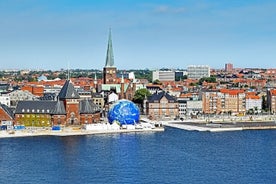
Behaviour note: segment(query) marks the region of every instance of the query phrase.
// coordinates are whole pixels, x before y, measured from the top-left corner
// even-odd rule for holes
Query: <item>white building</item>
[[[119,97],[116,93],[112,92],[108,95],[108,103],[114,103],[119,100]]]
[[[193,79],[199,79],[205,77],[210,77],[210,67],[206,65],[190,65],[190,67],[189,65],[187,69],[188,77],[188,78]]]
[[[246,99],[246,111],[253,110],[253,111],[257,110],[257,112],[261,112],[262,106],[262,98],[261,98],[258,96],[247,96]]]
[[[175,71],[165,71],[155,70],[157,71],[153,71],[152,74],[153,81],[157,80],[162,81],[175,81]]]
[[[185,117],[187,113],[187,101],[185,100],[178,100],[179,106],[179,116],[181,117]]]
[[[194,100],[190,101],[187,101],[187,115],[197,115],[198,113],[202,113],[202,109],[203,105],[202,104],[202,100]]]
[[[56,85],[52,86],[44,86],[44,93],[52,93],[59,94],[60,91],[62,87],[61,85]]]
[[[10,97],[10,106],[12,107],[16,107],[16,106],[18,102],[18,101],[31,100],[37,100],[38,96],[33,95],[32,93],[28,91],[16,90],[17,91],[13,91],[7,94],[4,95]]]
[[[202,100],[178,100],[179,106],[179,116],[182,117],[194,115],[197,115],[198,113],[202,113]]]
[[[5,105],[9,107],[10,107],[10,97],[8,96],[0,96],[0,103]]]

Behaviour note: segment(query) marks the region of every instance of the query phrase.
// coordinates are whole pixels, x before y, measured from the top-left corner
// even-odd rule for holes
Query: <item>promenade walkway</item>
[[[186,130],[193,131],[191,130],[198,131],[204,131],[215,132],[230,131],[251,130],[253,130],[276,129],[276,122],[274,121],[258,121],[260,122],[254,121],[245,121],[239,122],[233,121],[235,122],[215,121],[208,122],[202,121],[194,121],[196,120],[191,121],[185,120],[187,121],[164,121],[163,124],[165,126]]]
[[[95,130],[91,131],[87,130],[74,130],[70,129],[70,128],[59,131],[45,130],[26,130],[8,131],[0,131],[0,138],[22,137],[37,136],[73,136],[86,135],[105,134],[125,133],[132,133],[151,132],[160,132],[164,131],[164,128],[162,127],[157,127],[159,128],[149,129],[129,129],[109,130]]]

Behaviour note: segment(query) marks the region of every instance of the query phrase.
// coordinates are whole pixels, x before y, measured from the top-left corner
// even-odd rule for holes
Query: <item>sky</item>
[[[185,69],[190,65],[207,65],[217,69],[224,68],[225,63],[232,63],[235,68],[276,68],[276,0],[252,0],[248,1],[232,0],[120,0],[0,0],[0,69],[34,69],[57,70],[62,68],[81,69],[102,69],[105,64],[109,29],[111,27],[115,67],[120,70],[127,69],[150,69],[173,68]]]

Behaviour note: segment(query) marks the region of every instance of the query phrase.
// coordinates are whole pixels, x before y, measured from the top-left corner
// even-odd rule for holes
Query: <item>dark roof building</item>
[[[63,125],[67,126],[70,125],[80,125],[90,123],[95,123],[100,121],[100,110],[99,106],[93,103],[92,100],[81,100],[79,95],[71,82],[67,80],[61,90],[58,96],[58,100],[56,101],[43,100],[37,101],[19,101],[15,111],[16,116],[15,119],[16,124],[23,124],[26,126],[40,126]]]
[[[11,109],[10,107],[9,109],[9,107],[5,105],[0,103],[0,121],[12,121],[14,117],[14,115]]]
[[[93,103],[92,100],[86,100],[88,99],[81,101],[80,102],[80,114],[93,114],[97,112],[100,112],[100,110],[99,106]]]
[[[45,94],[41,97],[39,97],[39,100],[50,100],[54,101],[55,100],[57,95],[54,93],[43,93]]]
[[[15,111],[15,114],[66,114],[64,106],[64,104],[59,101],[19,101]]]
[[[60,100],[69,99],[80,99],[80,97],[78,93],[74,88],[73,84],[69,81],[71,80],[66,80],[66,81],[59,94],[58,97]]]
[[[153,94],[153,95],[148,98],[148,102],[151,103],[160,103],[161,99],[164,97],[167,99],[168,103],[176,103],[177,101],[174,97],[163,91],[162,92],[156,93]]]
[[[163,91],[162,92],[156,93],[155,93],[151,96],[150,96],[146,102],[146,113],[149,117],[151,119],[161,119],[166,117],[167,118],[172,118],[172,119],[179,116],[179,105],[177,101],[174,97]]]

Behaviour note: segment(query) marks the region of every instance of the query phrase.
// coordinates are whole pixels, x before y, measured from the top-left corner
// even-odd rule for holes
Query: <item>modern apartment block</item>
[[[199,79],[205,77],[210,77],[210,67],[206,65],[190,65],[190,67],[189,65],[187,69],[188,77],[188,78],[193,79]]]
[[[162,81],[175,81],[175,71],[165,71],[155,70],[157,71],[153,71],[152,74],[153,81],[157,80]]]

